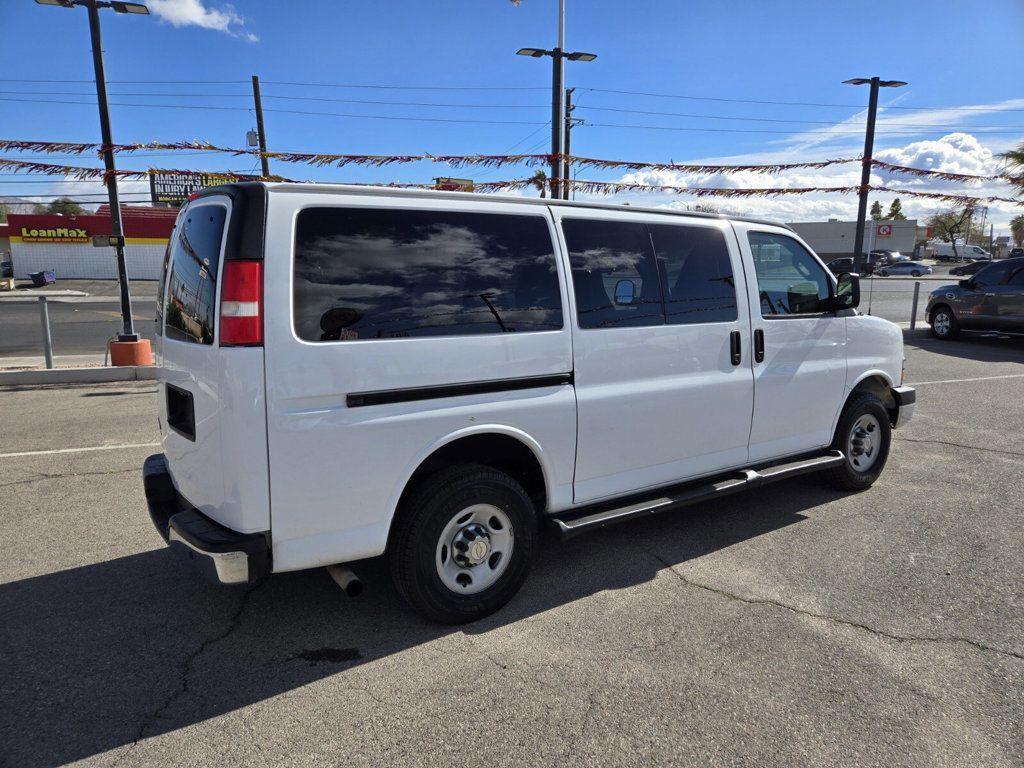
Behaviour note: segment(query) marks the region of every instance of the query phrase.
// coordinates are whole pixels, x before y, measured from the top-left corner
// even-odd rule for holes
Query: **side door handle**
[[[765,353],[764,334],[763,330],[759,328],[754,331],[754,361],[759,363],[764,361]]]
[[[742,341],[740,332],[737,330],[733,330],[730,335],[730,345],[731,361],[732,365],[736,366],[740,365],[742,359],[741,348]]]

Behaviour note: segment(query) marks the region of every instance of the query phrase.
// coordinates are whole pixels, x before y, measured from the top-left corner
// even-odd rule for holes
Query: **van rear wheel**
[[[825,471],[825,476],[831,485],[842,490],[860,491],[869,488],[881,474],[888,457],[891,441],[891,428],[888,411],[878,397],[868,392],[863,392],[851,396],[840,417],[832,447],[843,452],[846,459],[843,464]]]
[[[502,607],[517,593],[528,573],[537,536],[537,521],[534,507],[527,492],[511,475],[482,465],[458,465],[434,474],[413,490],[396,518],[389,554],[390,570],[397,590],[413,609],[430,620],[449,625],[479,620]]]

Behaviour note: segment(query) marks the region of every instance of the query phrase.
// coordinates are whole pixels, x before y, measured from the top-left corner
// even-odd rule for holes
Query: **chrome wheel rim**
[[[950,317],[944,312],[938,312],[933,318],[933,326],[936,332],[940,335],[947,335],[950,329]]]
[[[477,504],[465,508],[453,516],[443,530],[437,543],[435,561],[438,574],[443,584],[450,590],[458,594],[474,594],[482,591],[493,585],[508,568],[514,546],[514,531],[509,517],[498,507],[488,504]]]
[[[863,414],[854,422],[848,438],[847,457],[852,467],[859,472],[867,472],[876,461],[881,449],[881,431],[879,421],[872,414]]]

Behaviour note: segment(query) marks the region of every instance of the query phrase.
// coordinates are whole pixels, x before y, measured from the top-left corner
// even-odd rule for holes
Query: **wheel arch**
[[[892,389],[896,385],[890,376],[884,370],[874,369],[863,372],[850,389],[834,419],[832,432],[835,433],[843,411],[852,398],[863,392],[869,392],[879,398],[890,415],[890,421],[894,422],[898,412]]]
[[[392,495],[389,505],[388,535],[389,543],[396,518],[408,493],[420,482],[443,468],[456,463],[473,463],[492,467],[509,473],[523,485],[533,500],[539,516],[543,514],[549,502],[553,473],[549,458],[537,440],[522,430],[505,425],[489,424],[467,428],[447,435],[426,448],[406,470]]]

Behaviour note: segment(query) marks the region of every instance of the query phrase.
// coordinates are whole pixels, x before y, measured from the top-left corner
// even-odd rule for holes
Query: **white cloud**
[[[245,28],[245,19],[237,13],[232,5],[226,4],[219,8],[207,7],[202,0],[148,0],[147,5],[156,16],[176,27],[193,26],[219,31],[252,42],[256,42],[260,39]]]
[[[720,198],[657,193],[641,194],[619,194],[615,199],[641,205],[681,208],[700,202],[712,204],[722,211],[761,217],[784,222],[824,220],[832,216],[849,221],[856,217],[857,197],[853,195],[811,193],[784,197]],[[639,171],[622,174],[621,182],[663,186],[742,188],[854,187],[860,183],[860,168],[856,162],[817,170],[800,170],[774,175],[745,172],[705,174],[690,174],[671,171]],[[997,154],[1003,149],[993,147],[981,137],[965,132],[954,132],[933,140],[916,141],[876,149],[874,156],[891,164],[957,173],[992,175],[1001,172],[1003,163]],[[893,198],[900,197],[904,213],[910,218],[923,219],[949,206],[939,201],[900,196],[900,190],[958,192],[966,195],[1015,197],[1014,191],[1009,185],[998,182],[950,182],[891,173],[877,169],[871,175],[871,185],[888,187],[892,193],[873,193],[870,199],[880,201],[886,210]],[[758,153],[693,161],[711,164],[763,164],[781,161],[815,160],[836,155],[804,147],[799,154],[787,153],[783,159],[777,154]],[[990,203],[988,217],[998,230],[1007,230],[1009,219],[1024,212],[1024,207],[1008,203]],[[860,153],[855,151],[843,155],[854,157]]]

